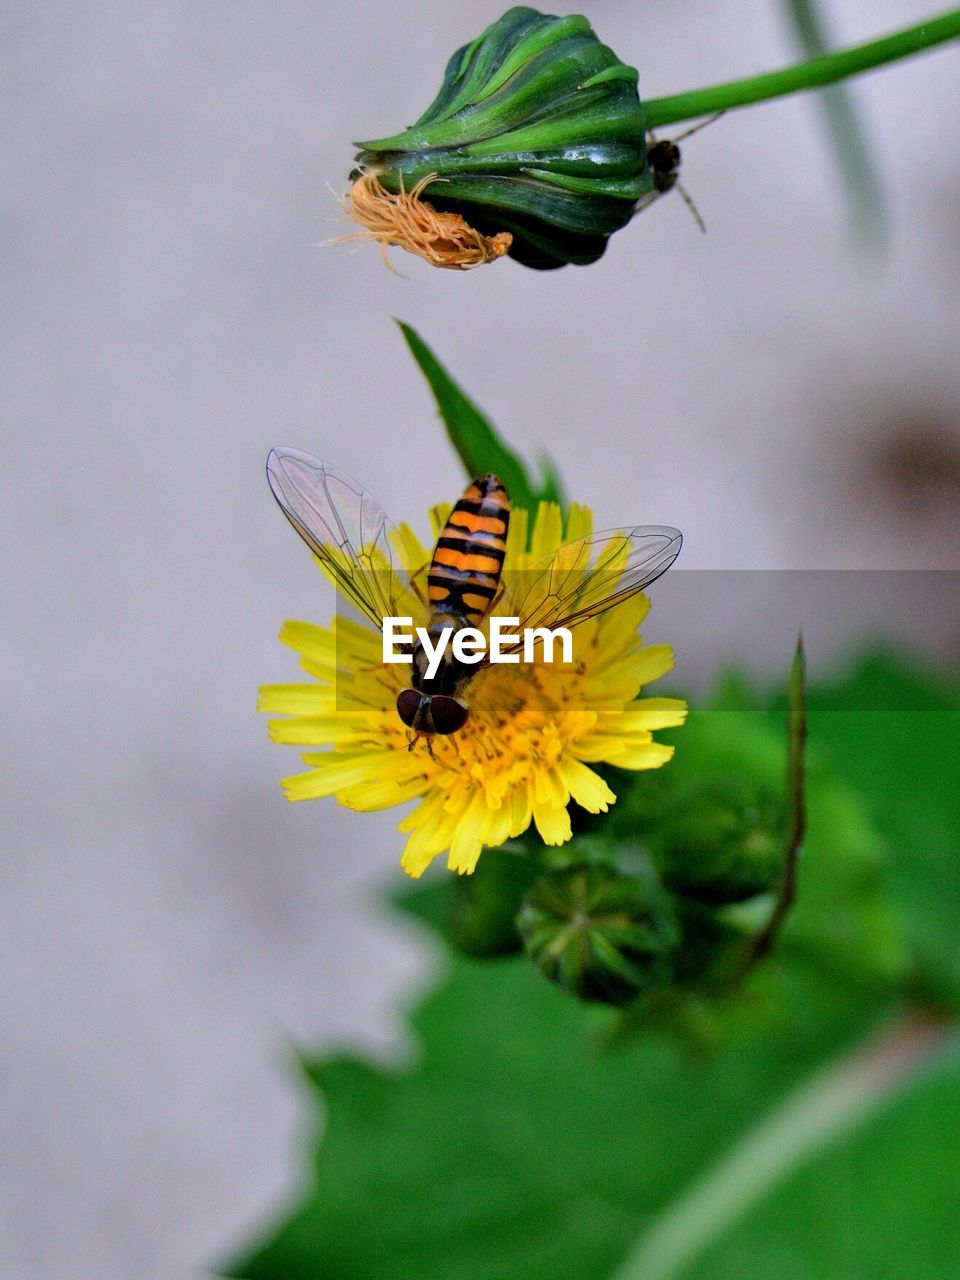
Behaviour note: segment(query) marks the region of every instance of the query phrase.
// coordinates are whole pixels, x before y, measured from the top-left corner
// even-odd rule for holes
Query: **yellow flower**
[[[627,770],[655,769],[671,758],[674,748],[654,741],[653,731],[683,723],[686,703],[673,697],[640,698],[640,689],[672,669],[673,651],[666,645],[643,646],[638,629],[650,606],[646,595],[638,594],[574,628],[574,662],[544,663],[540,646],[536,661],[519,665],[494,664],[478,672],[466,690],[470,716],[461,731],[408,750],[409,734],[395,710],[397,693],[409,684],[409,666],[382,664],[381,637],[374,627],[337,616],[328,629],[303,622],[286,622],[279,637],[300,655],[301,665],[315,683],[264,686],[260,692],[259,709],[282,718],[270,720],[268,733],[275,742],[315,748],[302,756],[308,770],[283,780],[288,799],[301,800],[333,795],[349,809],[368,811],[417,802],[398,827],[409,834],[401,865],[408,874],[418,878],[437,855],[447,851],[449,870],[470,874],[483,850],[520,835],[533,822],[546,845],[561,845],[572,837],[567,805],[572,800],[591,813],[605,812],[617,797],[591,765],[605,761]],[[568,541],[591,534],[591,512],[573,505],[565,526],[558,506],[544,503],[539,508],[528,540],[527,512],[512,512],[504,575],[533,566]],[[400,527],[393,544],[406,571],[414,572],[429,561],[429,554],[407,526]],[[431,511],[436,538],[450,508]],[[512,617],[508,595],[496,613]]]

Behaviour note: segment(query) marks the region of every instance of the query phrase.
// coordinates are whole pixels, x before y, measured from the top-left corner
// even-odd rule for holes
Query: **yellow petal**
[[[477,790],[459,821],[448,855],[448,868],[461,874],[472,874],[483,846],[486,804],[482,791]]]
[[[559,548],[563,539],[563,526],[561,509],[558,504],[550,502],[540,502],[536,516],[531,541],[530,550],[531,562],[534,563],[549,556]]]
[[[327,629],[302,621],[289,620],[284,623],[279,636],[281,642],[288,645],[303,656],[320,666],[334,665],[336,656],[336,643],[333,634]]]
[[[540,807],[559,808],[565,805],[569,798],[569,792],[559,771],[555,768],[539,767],[534,774],[534,805]]]
[[[631,733],[639,729],[646,730],[653,730],[681,725],[685,721],[688,709],[686,702],[680,699],[662,697],[664,698],[645,698],[629,706],[615,718],[613,731]]]
[[[402,522],[392,531],[391,542],[399,554],[402,567],[409,573],[413,573],[424,565],[430,558],[430,553],[420,541],[409,524]]]
[[[422,775],[411,778],[382,778],[373,780],[365,778],[363,782],[349,788],[337,792],[337,801],[346,807],[359,812],[370,812],[398,806],[423,794],[425,784]]]
[[[565,538],[568,542],[590,536],[593,530],[593,519],[592,512],[589,508],[576,503],[571,503],[568,510]]]
[[[369,776],[376,776],[378,767],[382,770],[389,769],[390,759],[388,753],[363,751],[352,753],[332,751],[306,757],[314,766],[309,772],[286,778],[281,784],[289,800],[299,800],[331,795],[341,790],[361,783]]]
[[[341,712],[330,715],[310,717],[300,716],[268,722],[268,732],[272,741],[283,744],[307,746],[317,746],[328,743],[332,744],[348,740],[364,733],[372,735],[369,713],[350,714]]]
[[[569,814],[566,808],[553,809],[543,806],[535,806],[533,813],[535,824],[539,833],[545,844],[552,846],[562,845],[572,837],[572,831]]]
[[[257,710],[268,713],[277,714],[310,715],[326,713],[334,706],[332,690],[316,684],[279,684],[262,686],[258,692]]]
[[[434,544],[439,537],[449,517],[453,504],[449,503],[440,503],[431,508],[429,512],[429,517],[432,534],[432,540]]]
[[[601,777],[578,760],[567,757],[560,766],[564,780],[574,801],[590,813],[606,812],[609,806],[615,802],[616,796]]]
[[[651,742],[628,750],[612,758],[617,767],[633,770],[639,770],[656,768],[661,766],[672,758],[675,747],[655,742]]]
[[[516,838],[529,828],[532,816],[532,810],[527,786],[517,786],[511,796],[509,838]]]

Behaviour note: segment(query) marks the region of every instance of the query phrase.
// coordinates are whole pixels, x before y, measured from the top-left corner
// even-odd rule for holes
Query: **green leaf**
[[[549,454],[543,453],[540,458],[540,466],[544,476],[543,487],[539,496],[542,501],[553,502],[557,504],[566,512],[568,503],[561,475]]]
[[[227,1274],[254,1280],[583,1280],[607,1276],[625,1255],[635,1236],[689,1184],[713,1153],[724,1149],[839,1046],[864,1032],[881,1013],[882,1004],[856,999],[844,987],[820,990],[800,976],[765,972],[753,1007],[728,1009],[722,1023],[730,1047],[708,1064],[691,1060],[664,1039],[636,1039],[615,1053],[598,1051],[596,1015],[543,981],[524,960],[454,960],[444,981],[411,1018],[421,1048],[415,1068],[388,1072],[350,1058],[323,1059],[306,1067],[317,1113],[326,1123],[314,1161],[314,1187],[257,1251],[233,1264]]]
[[[832,757],[832,743],[819,723],[811,737],[806,782],[807,830],[797,872],[798,897],[786,918],[777,947],[830,975],[833,982],[841,972],[845,981],[898,987],[908,979],[912,961],[899,905],[891,902],[890,885],[893,870],[890,846],[872,822],[868,804],[826,764]],[[788,737],[784,708],[771,710],[692,710],[684,726],[657,735],[677,747],[676,755],[666,768],[638,774],[609,769],[604,773],[619,799],[608,815],[585,819],[586,833],[576,839],[609,844],[646,838],[666,799],[710,782],[731,779],[784,795]],[[449,878],[422,882],[403,889],[399,900],[403,908],[424,920],[456,949],[455,925],[459,887]],[[734,680],[724,681],[722,706],[729,705]],[[485,876],[483,858],[475,876]],[[762,927],[762,915],[753,928]]]
[[[449,375],[431,350],[412,327],[401,321],[397,321],[402,333],[432,391],[449,438],[471,478],[489,471],[495,472],[503,482],[513,505],[535,513],[539,500],[556,500],[560,489],[559,482],[551,466],[547,471],[545,485],[539,491],[531,479],[523,460],[506,443],[486,416]]]
[[[960,692],[955,681],[934,677],[889,654],[878,653],[861,660],[843,681],[813,690],[810,697],[811,739],[823,743],[825,765],[861,793],[868,818],[883,834],[888,852],[888,884],[904,921],[917,972],[917,982],[932,1001],[960,1002]]]

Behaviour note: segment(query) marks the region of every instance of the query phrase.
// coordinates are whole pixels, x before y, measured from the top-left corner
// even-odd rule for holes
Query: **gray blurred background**
[[[793,98],[728,116],[686,146],[683,178],[710,230],[703,237],[677,197],[666,197],[615,238],[599,265],[538,276],[508,261],[468,274],[437,272],[399,255],[407,281],[385,271],[374,248],[316,247],[343,227],[327,183],[342,189],[354,138],[390,133],[413,120],[435,94],[447,56],[500,13],[501,3],[136,3],[6,4],[2,12],[3,319],[2,968],[0,1275],[9,1280],[197,1277],[294,1187],[303,1135],[291,1043],[395,1045],[399,1007],[429,971],[430,954],[377,904],[398,863],[397,814],[351,815],[331,802],[287,806],[277,784],[297,757],[270,744],[253,708],[257,684],[294,677],[294,657],[275,641],[284,617],[327,620],[334,602],[268,495],[262,465],[269,445],[288,442],[329,458],[422,528],[426,505],[457,494],[463,478],[391,317],[409,320],[529,458],[547,446],[579,499],[615,522],[669,522],[685,530],[687,568],[942,568],[960,565],[960,176],[960,48],[948,48],[856,81],[854,90],[879,168],[890,226],[884,255],[855,250],[815,98]],[[602,38],[641,70],[641,94],[655,96],[783,64],[797,55],[776,0],[733,5],[596,0],[587,10]],[[814,621],[814,660],[826,668],[852,636],[879,626],[955,658],[956,617],[929,597],[905,610],[861,590],[838,615]],[[684,684],[731,658],[779,673],[786,655],[728,608],[662,632],[654,607],[650,635],[674,643]],[[838,45],[923,18],[935,0],[824,0]]]

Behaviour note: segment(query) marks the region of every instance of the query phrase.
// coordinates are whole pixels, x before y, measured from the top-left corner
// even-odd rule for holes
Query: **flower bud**
[[[465,954],[481,957],[503,956],[518,952],[523,947],[517,926],[517,918],[524,895],[536,874],[536,864],[523,854],[505,849],[490,849],[485,852],[473,875],[458,878],[453,888],[455,896],[451,930],[453,942]]]
[[[357,168],[351,176],[350,212],[381,244],[397,244],[441,266],[469,268],[507,253],[528,266],[546,268],[594,262],[604,251],[608,237],[631,219],[638,199],[653,188],[647,163],[644,115],[637,92],[637,73],[598,40],[585,16],[548,16],[528,7],[515,7],[451,57],[438,96],[415,125],[396,135],[358,143]]]
[[[753,904],[732,904],[709,906],[691,899],[677,898],[677,909],[680,940],[675,952],[672,977],[679,987],[704,992],[719,992],[739,982],[745,973],[750,946],[764,920],[753,919],[749,909]]]
[[[546,872],[530,887],[517,920],[527,954],[548,978],[581,999],[622,1006],[653,986],[667,973],[667,960],[676,940],[676,927],[668,900],[651,878],[625,875],[608,866],[578,866]]]
[[[785,812],[782,799],[765,787],[731,780],[693,784],[678,789],[668,796],[648,834],[649,847],[664,883],[676,893],[709,904],[738,902],[775,889],[784,869]]]

